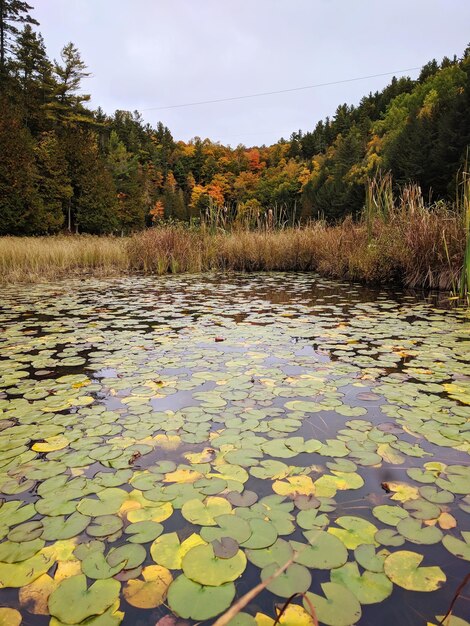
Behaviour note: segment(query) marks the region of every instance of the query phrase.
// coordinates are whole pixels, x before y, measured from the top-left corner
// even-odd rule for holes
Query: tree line
[[[199,136],[188,142],[174,140],[170,130],[160,122],[154,127],[144,121],[139,112],[117,111],[109,117],[101,108],[93,110],[87,106],[90,96],[82,93],[82,82],[89,74],[79,51],[71,42],[64,46],[59,60],[50,60],[29,3],[19,0],[0,0],[0,234],[51,234],[63,230],[94,233],[129,233],[165,219],[197,222],[215,207],[246,223],[276,207],[286,220],[325,218],[331,222],[363,210],[365,181],[379,171],[390,171],[397,184],[413,181],[436,200],[454,196],[456,175],[464,163],[470,140],[470,47],[459,57],[426,63],[416,81],[408,77],[394,78],[383,90],[365,95],[357,106],[339,105],[333,117],[318,122],[312,131],[298,131],[270,146],[232,148]]]

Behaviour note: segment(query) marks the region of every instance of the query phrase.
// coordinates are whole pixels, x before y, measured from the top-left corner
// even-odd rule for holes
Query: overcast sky
[[[50,57],[58,57],[63,44],[71,41],[78,47],[93,76],[84,81],[84,91],[91,94],[93,107],[101,105],[108,114],[117,109],[140,110],[146,121],[155,124],[160,120],[170,128],[175,139],[187,140],[196,135],[229,144],[268,145],[298,129],[311,130],[319,119],[332,114],[341,102],[357,103],[364,94],[384,87],[392,77],[381,77],[300,91],[236,101],[169,109],[151,110],[160,107],[286,89],[371,75],[420,66],[434,57],[460,55],[470,40],[470,0],[464,0],[234,0],[28,0],[35,8],[33,14],[40,21]],[[409,75],[416,77],[418,72],[413,70]]]

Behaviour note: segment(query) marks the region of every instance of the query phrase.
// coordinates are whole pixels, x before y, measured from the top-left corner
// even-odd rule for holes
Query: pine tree
[[[26,2],[19,0],[0,0],[0,76],[6,73],[6,65],[7,55],[11,50],[11,45],[19,33],[18,24],[33,24],[37,25],[40,24],[27,13],[34,8]]]
[[[11,234],[30,234],[36,231],[36,217],[41,206],[41,202],[36,185],[37,179],[37,173],[35,164],[33,139],[27,128],[23,126],[21,117],[6,98],[0,98],[0,109],[2,113],[0,119],[0,235]]]
[[[19,35],[14,49],[15,57],[12,67],[21,91],[21,101],[24,111],[25,122],[33,133],[44,129],[45,121],[43,108],[51,98],[53,85],[52,74],[52,65],[48,59],[43,39],[41,35],[33,31],[29,23]]]
[[[143,174],[138,162],[138,157],[128,152],[125,145],[119,138],[117,132],[112,130],[109,141],[107,161],[114,180],[118,198],[117,217],[121,231],[126,232],[144,227],[147,210],[144,199],[144,193],[146,186],[142,180]]]
[[[104,233],[111,232],[118,227],[116,212],[117,193],[111,173],[108,169],[106,163],[99,150],[96,134],[87,128],[72,127],[62,138],[68,165],[68,172],[73,190],[73,195],[68,206],[66,222],[69,230],[73,230],[93,233]]]
[[[55,132],[48,132],[43,134],[35,148],[38,182],[38,188],[43,204],[40,219],[42,232],[50,233],[57,232],[63,225],[68,204],[72,197],[73,191],[68,174],[64,151]]]
[[[87,66],[82,60],[79,51],[72,43],[69,43],[62,49],[61,56],[62,63],[54,60],[54,87],[53,100],[48,106],[49,116],[54,119],[64,124],[72,124],[80,122],[93,122],[92,113],[82,105],[90,99],[90,95],[78,93],[81,87],[82,80],[90,75],[86,70]]]

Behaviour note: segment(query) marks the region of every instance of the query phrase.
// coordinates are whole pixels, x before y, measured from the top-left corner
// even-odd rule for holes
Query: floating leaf
[[[48,604],[49,597],[57,586],[57,581],[52,578],[47,574],[44,574],[30,584],[23,587],[19,590],[19,599],[21,606],[27,609],[29,613],[37,615],[49,615]]]
[[[169,569],[181,569],[182,563],[182,559],[189,550],[199,545],[206,545],[206,543],[198,534],[192,534],[181,543],[176,532],[164,534],[156,539],[151,546],[150,551],[152,557],[155,562]]]
[[[182,568],[186,577],[202,585],[217,586],[223,585],[224,583],[236,580],[244,571],[247,563],[245,554],[240,550],[232,558],[219,558],[215,556],[213,546],[210,544],[195,547],[188,551],[182,559]]]
[[[239,516],[230,514],[231,515],[220,515],[215,518],[217,525],[216,527],[203,527],[201,530],[201,537],[207,542],[211,542],[215,540],[219,540],[224,537],[231,537],[239,543],[242,543],[248,540],[252,534],[252,531],[249,523]]]
[[[154,608],[161,605],[165,601],[167,594],[167,590],[173,579],[171,574],[168,569],[157,565],[152,565],[143,569],[142,574],[144,580],[133,579],[128,581],[125,585],[123,591],[123,595],[128,603],[137,608],[146,609]]]
[[[215,497],[209,497],[203,502],[195,499],[185,502],[182,507],[181,511],[184,518],[194,524],[197,524],[203,526],[215,526],[217,523],[215,519],[219,516],[231,513],[232,508],[230,504],[225,498]]]
[[[119,581],[111,580],[98,580],[87,589],[86,575],[79,575],[63,580],[50,595],[48,605],[51,616],[55,617],[65,624],[77,624],[90,617],[103,614],[115,601],[118,597],[120,589]]]
[[[172,611],[181,617],[186,619],[201,620],[206,620],[216,616],[226,610],[230,605],[235,595],[235,587],[232,581],[217,587],[211,587],[203,586],[189,579],[184,575],[180,575],[170,586],[168,592],[168,603]]]
[[[360,575],[357,563],[347,563],[340,568],[332,570],[331,575],[331,582],[343,585],[354,594],[362,605],[369,604],[379,603],[383,601],[392,594],[393,585],[389,579],[385,574],[366,571]]]
[[[399,551],[391,554],[385,559],[384,566],[385,573],[393,583],[410,591],[417,591],[428,592],[438,590],[446,580],[446,576],[440,567],[435,566],[425,567],[419,567],[424,557],[417,553],[409,551]]]
[[[451,535],[447,535],[443,538],[442,542],[445,548],[450,552],[459,558],[470,561],[470,531],[462,531],[461,536],[463,537],[463,541]]]
[[[321,584],[322,591],[326,595],[322,596],[307,592],[307,597],[313,605],[319,622],[328,626],[351,626],[358,622],[362,614],[361,607],[355,595],[342,585],[331,582]],[[309,606],[304,599],[304,606],[307,611]]]
[[[346,563],[348,557],[346,547],[340,539],[325,531],[319,530],[310,530],[303,533],[310,544],[303,544],[298,542],[292,541],[291,546],[297,553],[295,561],[310,568],[317,569],[330,569],[338,567]]]
[[[332,527],[328,528],[328,532],[340,539],[347,548],[353,550],[362,544],[375,544],[375,534],[378,529],[371,523],[364,519],[352,516],[344,516],[336,519],[336,524],[342,528]]]
[[[297,563],[293,563],[273,580],[267,585],[267,589],[276,595],[287,598],[296,593],[301,593],[308,590],[312,582],[311,574],[307,568]],[[261,580],[264,582],[274,574],[279,568],[278,563],[273,563],[263,568],[261,572]]]
[[[19,626],[22,622],[22,618],[21,613],[17,610],[12,608],[4,607],[0,607],[0,626]]]

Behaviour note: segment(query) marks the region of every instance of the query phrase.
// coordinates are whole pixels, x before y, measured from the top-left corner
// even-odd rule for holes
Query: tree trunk
[[[3,73],[5,66],[5,9],[4,0],[0,0],[0,73]]]

